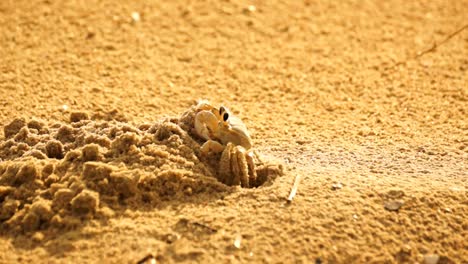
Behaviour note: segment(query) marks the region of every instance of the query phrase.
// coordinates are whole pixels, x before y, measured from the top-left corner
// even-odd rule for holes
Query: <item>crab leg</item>
[[[237,152],[237,147],[229,143],[231,152],[231,160],[230,158],[231,164],[231,174],[228,181],[228,185],[240,185],[241,183],[240,175],[241,171],[239,166],[239,162],[241,157],[241,153]]]
[[[245,158],[247,162],[248,168],[247,167],[248,175],[248,181],[250,184],[249,188],[250,187],[257,187],[257,173],[256,173],[254,160],[255,154],[251,151],[249,151],[245,156]]]
[[[240,146],[237,146],[237,152],[238,164],[240,181],[239,184],[243,187],[248,188],[250,187],[249,180],[249,171],[248,164],[246,160],[246,152],[244,148]]]
[[[219,181],[228,185],[228,180],[231,176],[231,156],[232,144],[228,144],[225,148],[221,155],[221,160],[220,158],[218,173],[218,179]]]
[[[218,142],[213,140],[208,140],[202,145],[200,150],[202,154],[206,155],[210,153],[222,153],[225,148],[225,146]]]

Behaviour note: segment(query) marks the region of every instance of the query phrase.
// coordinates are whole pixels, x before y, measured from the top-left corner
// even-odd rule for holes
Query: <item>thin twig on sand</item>
[[[417,59],[428,53],[436,51],[436,49],[454,37],[460,33],[464,30],[468,28],[468,23],[460,28],[448,35],[443,40],[438,43],[434,43],[431,47],[424,50],[420,51],[415,55],[404,60],[396,63],[392,66],[386,69],[393,69],[401,65],[405,65],[408,61]]]
[[[137,264],[146,264],[144,263],[156,264],[156,258],[151,254],[146,255],[144,258],[143,258],[138,261],[137,260]]]
[[[291,203],[297,192],[298,187],[301,179],[300,175],[296,175],[293,186],[292,187],[288,199],[287,197],[287,202],[290,203]]]

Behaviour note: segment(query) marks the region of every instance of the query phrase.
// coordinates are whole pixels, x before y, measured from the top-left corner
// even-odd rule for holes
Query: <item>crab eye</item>
[[[229,115],[226,111],[223,115],[223,120],[226,121],[228,120],[229,116]]]

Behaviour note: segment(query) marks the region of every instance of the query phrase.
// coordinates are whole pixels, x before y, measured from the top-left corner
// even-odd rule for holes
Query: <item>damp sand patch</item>
[[[236,189],[218,181],[218,164],[221,154],[203,158],[200,153],[200,148],[204,141],[193,133],[195,109],[193,106],[179,118],[166,118],[152,124],[133,125],[116,120],[100,120],[88,119],[88,115],[81,113],[72,113],[69,122],[48,125],[40,120],[15,119],[4,127],[5,139],[0,140],[0,233],[20,234],[52,229],[56,230],[73,229],[89,219],[105,219],[113,216],[116,209],[123,207],[137,208],[145,206],[156,206],[166,200],[182,200],[201,193],[214,195]],[[259,179],[256,187],[266,183],[271,183],[277,176],[282,175],[282,166],[274,164],[259,164],[256,169]]]

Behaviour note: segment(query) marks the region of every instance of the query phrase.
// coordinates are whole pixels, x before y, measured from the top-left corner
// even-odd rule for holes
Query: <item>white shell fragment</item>
[[[338,182],[339,183],[336,183],[332,184],[332,185],[331,189],[334,190],[338,190],[343,188],[343,185],[342,184]]]
[[[131,17],[134,23],[135,22],[139,22],[141,17],[140,18],[140,14],[137,12],[133,12],[131,13]]]
[[[234,242],[234,247],[238,249],[240,249],[241,245],[242,236],[239,234],[237,235],[236,236]]]
[[[250,5],[247,7],[248,11],[253,12],[257,11],[256,10],[256,7],[254,5]]]

